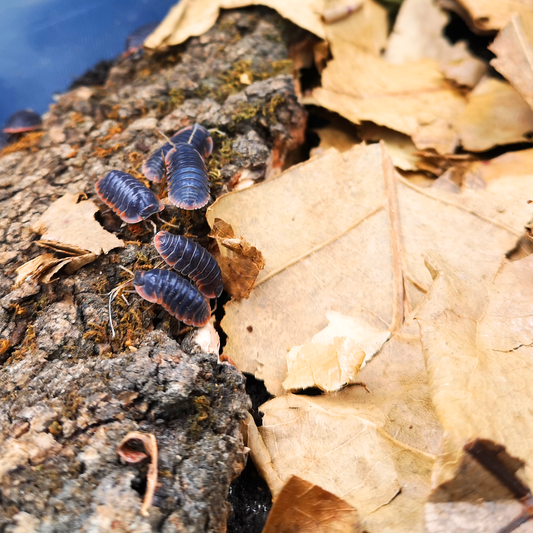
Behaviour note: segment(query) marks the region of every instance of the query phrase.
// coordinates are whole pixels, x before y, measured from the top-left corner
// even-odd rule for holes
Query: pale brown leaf
[[[444,191],[419,188],[395,174],[381,146],[355,146],[342,154],[332,150],[255,187],[220,198],[207,213],[211,226],[215,218],[223,218],[263,253],[265,265],[248,300],[228,303],[222,325],[228,335],[227,350],[242,371],[253,373],[275,394],[283,393],[282,383],[287,376],[286,355],[293,346],[305,344],[327,325],[326,313],[331,310],[357,317],[382,329],[396,330],[402,322],[402,317],[421,302],[431,283],[431,278],[424,264],[424,256],[431,250],[439,251],[450,262],[481,278],[492,276],[503,255],[512,248],[531,216],[527,203],[517,201],[517,194],[533,198],[533,183],[527,176],[505,178],[477,199],[473,192],[453,195]]]
[[[71,274],[83,266],[95,260],[98,255],[91,253],[87,253],[66,258],[56,258],[53,254],[47,253],[36,257],[23,265],[16,270],[17,276],[15,280],[15,288],[30,278],[34,283],[51,283],[55,274],[65,266],[67,273]]]
[[[431,0],[404,0],[402,4],[384,56],[387,61],[393,64],[401,64],[424,59],[431,59],[437,61],[446,78],[452,80],[460,85],[474,87],[484,74],[487,68],[486,64],[472,55],[463,40],[453,45],[444,37],[443,32],[449,21],[448,15]]]
[[[222,272],[223,281],[225,290],[234,298],[238,300],[248,298],[254,286],[257,276],[264,267],[265,262],[260,251],[251,245],[242,237],[236,237],[232,227],[221,219],[215,218],[211,226],[212,230],[209,236],[215,239],[218,245],[219,252],[216,258]]]
[[[347,39],[377,55],[386,43],[387,29],[387,18],[385,9],[372,0],[364,0],[364,5],[349,16],[329,25],[324,25],[321,16],[324,11],[331,8],[333,4],[325,0],[182,0],[173,7],[167,16],[145,42],[146,47],[155,48],[180,44],[190,37],[201,35],[210,29],[217,19],[220,9],[229,9],[254,5],[264,5],[276,10],[280,15],[321,38],[330,40]],[[337,6],[353,4],[353,0],[337,2]]]
[[[440,258],[432,259],[430,269],[435,279],[427,298],[417,313],[431,386],[431,393],[437,415],[445,430],[442,451],[433,476],[435,485],[439,486],[461,474],[458,468],[464,457],[463,445],[474,438],[483,438],[504,446],[508,454],[524,462],[525,483],[531,487],[533,483],[533,419],[525,413],[533,412],[533,292],[533,255],[512,263],[505,263],[493,279],[469,275],[461,269],[453,268]]]
[[[486,31],[489,30],[498,30],[504,27],[508,22],[513,13],[522,13],[530,11],[533,7],[533,0],[458,0],[460,4],[464,7],[470,16],[475,26],[480,30]]]
[[[313,337],[310,343],[292,348],[287,355],[288,374],[282,386],[287,390],[295,390],[316,387],[329,392],[338,390],[347,384],[355,383],[360,368],[364,361],[368,361],[380,350],[382,345],[390,338],[390,332],[383,331],[363,321],[353,317],[348,317],[336,312],[329,312],[325,315],[329,322],[328,326]]]
[[[358,533],[362,531],[359,521],[357,510],[331,493],[296,476],[292,476],[285,484],[269,514],[263,533]]]
[[[533,130],[533,112],[514,88],[508,83],[492,78],[484,78],[468,96],[468,105],[456,125],[463,148],[472,151],[483,151],[501,145],[522,142],[531,142],[530,134]]]
[[[333,60],[329,62],[322,74],[322,87],[316,88],[312,94],[314,102],[341,115],[356,124],[362,121],[370,121],[410,136],[418,149],[434,148],[440,153],[452,152],[457,144],[457,134],[453,126],[457,116],[462,113],[466,102],[461,94],[446,83],[437,63],[431,60],[423,60],[403,65],[393,65],[380,58],[367,53],[349,43],[341,41],[332,46]]]
[[[97,206],[90,200],[84,200],[78,203],[80,194],[67,194],[54,202],[43,214],[39,220],[31,228],[42,236],[42,241],[68,247],[81,255],[90,252],[97,255],[108,252],[116,247],[124,247],[124,243],[114,235],[108,232],[94,219],[94,215],[98,210]]]
[[[491,61],[491,65],[497,70],[512,84],[529,106],[533,109],[533,16],[531,12],[526,11],[512,16],[508,24],[503,28],[489,48],[497,57]]]
[[[485,502],[481,501],[455,502],[439,502],[426,504],[425,514],[426,524],[426,533],[447,533],[451,532],[458,533],[500,533],[503,528],[513,521],[521,512],[521,506],[518,501],[508,501]],[[522,525],[515,533],[533,533],[533,521]]]

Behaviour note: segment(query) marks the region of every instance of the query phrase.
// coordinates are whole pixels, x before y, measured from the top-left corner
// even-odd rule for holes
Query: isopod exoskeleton
[[[203,158],[206,159],[211,155],[213,148],[213,140],[208,130],[199,124],[197,124],[183,128],[171,137],[171,143],[175,144],[182,143],[189,144],[198,151]]]
[[[115,212],[123,221],[131,224],[139,222],[164,209],[164,205],[154,193],[140,181],[130,174],[114,169],[96,183],[96,191],[101,200]]]
[[[202,326],[208,322],[211,314],[209,304],[201,293],[193,284],[171,271],[159,269],[155,269],[147,271],[136,271],[133,282],[136,292],[146,300],[162,305],[169,313],[187,325]]]
[[[189,144],[178,144],[166,155],[166,162],[168,175],[167,179],[168,183],[168,196],[171,202],[178,207],[183,209],[190,210],[199,209],[206,205],[209,199],[209,180],[207,170],[204,161],[198,152]]]
[[[208,130],[198,124],[181,129],[169,139],[171,141],[164,144],[154,151],[142,165],[142,170],[147,179],[159,184],[162,180],[165,172],[165,158],[169,151],[173,149],[176,144],[189,144],[200,153],[204,159],[210,156],[213,148],[213,141]]]
[[[174,235],[165,231],[161,231],[154,236],[154,245],[166,263],[184,275],[195,281],[199,289],[206,297],[211,298],[219,297],[222,293],[223,287],[222,275],[220,267],[214,257],[204,248],[194,241],[183,236]]]
[[[30,109],[25,109],[16,112],[9,117],[3,129],[3,133],[16,133],[32,131],[40,128],[42,123],[41,116],[37,113]]]

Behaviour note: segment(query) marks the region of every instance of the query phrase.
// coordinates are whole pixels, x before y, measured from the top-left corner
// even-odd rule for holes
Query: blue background
[[[176,0],[0,0],[0,105],[0,126],[14,112],[23,108],[31,108],[41,114],[45,112],[52,101],[52,93],[65,91],[74,80],[101,60],[112,59],[124,51],[126,37],[135,29],[145,24],[162,20]]]

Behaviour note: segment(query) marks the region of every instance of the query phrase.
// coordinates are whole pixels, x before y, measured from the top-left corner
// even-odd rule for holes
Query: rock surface
[[[140,166],[149,153],[164,142],[155,128],[169,134],[196,121],[222,132],[214,133],[215,149],[209,162],[212,198],[279,173],[287,157],[302,143],[307,115],[296,99],[287,37],[302,34],[270,10],[256,8],[225,12],[211,31],[173,50],[135,60],[122,60],[111,69],[105,87],[79,87],[63,95],[45,117],[43,132],[29,134],[0,153],[0,261],[4,274],[0,279],[0,527],[3,533],[40,532],[224,532],[230,507],[225,501],[229,485],[247,461],[238,426],[249,407],[242,374],[232,366],[218,365],[216,355],[204,353],[180,331],[180,324],[158,307],[131,295],[112,304],[117,336],[112,338],[108,327],[107,292],[129,277],[118,265],[133,269],[150,269],[159,262],[151,242],[152,230],[143,224],[126,227],[94,197],[95,181],[116,167],[140,177]],[[69,275],[61,271],[50,285],[27,282],[14,289],[15,269],[42,253],[30,228],[53,201],[67,193],[84,193],[102,208],[98,220],[127,243],[125,249],[118,249]],[[130,430],[155,434],[159,449],[159,484],[147,519],[138,513],[146,487],[147,464],[123,464],[117,456],[116,447]],[[205,209],[185,214],[169,206],[162,216],[208,245]]]

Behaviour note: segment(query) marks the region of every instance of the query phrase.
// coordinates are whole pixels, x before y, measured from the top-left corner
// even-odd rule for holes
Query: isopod
[[[99,180],[96,184],[96,191],[101,200],[113,210],[123,221],[131,224],[139,222],[164,209],[164,205],[154,193],[140,181],[130,174],[117,170],[113,170],[104,177]]]
[[[209,157],[213,148],[213,141],[208,130],[198,124],[181,129],[170,138],[170,142],[165,143],[151,154],[143,164],[142,169],[145,176],[150,180],[160,184],[165,172],[165,158],[169,151],[173,149],[175,145],[183,143],[189,144],[195,149],[205,158]]]
[[[211,298],[219,297],[223,289],[223,284],[221,270],[215,258],[204,248],[194,241],[183,236],[174,235],[165,231],[161,231],[154,236],[154,245],[166,263],[184,275],[195,281],[199,289],[206,297]]]
[[[16,112],[9,117],[3,129],[3,133],[17,133],[35,130],[41,128],[41,116],[37,113],[30,109],[25,109]]]
[[[166,157],[166,162],[168,174],[168,196],[171,202],[178,207],[183,209],[190,210],[199,209],[206,205],[209,199],[209,180],[207,170],[204,161],[198,152],[189,144],[177,144],[173,149],[169,151]]]
[[[159,269],[154,269],[147,271],[136,271],[133,281],[134,288],[141,297],[151,302],[158,303],[171,314],[187,325],[202,326],[208,322],[211,314],[209,304],[201,293],[193,284],[171,271]]]

